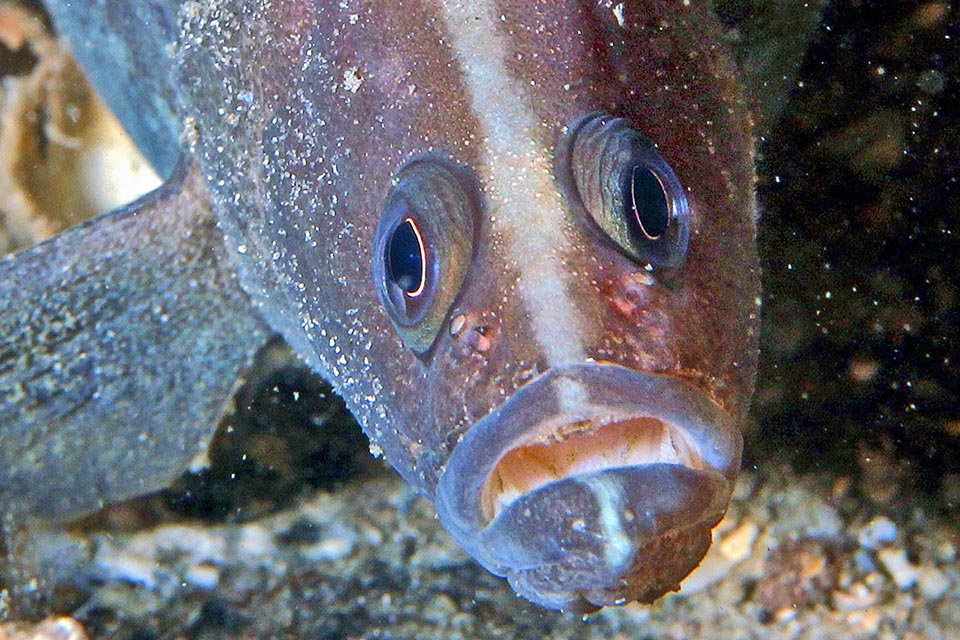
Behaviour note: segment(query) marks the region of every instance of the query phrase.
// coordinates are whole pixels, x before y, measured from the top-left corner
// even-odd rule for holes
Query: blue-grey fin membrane
[[[118,2],[111,0],[45,0],[44,5],[50,14],[59,36],[68,43],[73,54],[93,84],[134,142],[162,178],[167,179],[173,171],[181,152],[179,141],[182,125],[177,113],[177,95],[173,75],[174,63],[170,51],[175,42],[178,28],[177,15],[181,0],[152,0],[140,2]]]
[[[104,505],[163,487],[207,447],[243,370],[271,334],[243,293],[230,266],[200,173],[180,166],[169,183],[133,204],[70,229],[48,241],[0,261],[0,513],[17,512],[61,521]]]

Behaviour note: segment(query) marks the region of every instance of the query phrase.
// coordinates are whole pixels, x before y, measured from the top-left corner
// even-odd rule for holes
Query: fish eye
[[[637,262],[658,267],[677,267],[684,261],[689,240],[689,208],[684,190],[673,170],[652,142],[633,127],[629,121],[594,111],[569,127],[558,157],[568,164],[560,169],[596,226],[624,252]]]
[[[671,220],[671,213],[669,205],[666,199],[664,186],[655,173],[645,166],[638,164],[632,167],[625,174],[629,178],[624,180],[622,200],[629,211],[625,212],[625,216],[632,216],[628,223],[632,228],[634,224],[646,240],[658,240],[667,229]]]
[[[426,353],[432,345],[461,287],[472,257],[478,206],[469,182],[459,168],[440,159],[420,158],[405,165],[397,172],[393,187],[388,195],[374,241],[373,274],[378,296],[405,344],[418,355]]]
[[[407,216],[394,230],[387,242],[386,254],[384,258],[387,278],[407,296],[411,298],[416,298],[423,294],[426,287],[428,258],[421,233],[416,221],[411,217]]]

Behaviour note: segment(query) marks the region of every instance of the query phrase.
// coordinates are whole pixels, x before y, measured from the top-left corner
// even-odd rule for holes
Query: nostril
[[[471,353],[485,353],[492,348],[497,331],[495,324],[487,321],[482,315],[460,313],[453,316],[450,321],[449,328],[450,335],[463,355]]]
[[[464,341],[466,345],[475,351],[482,353],[488,351],[491,347],[493,343],[492,338],[492,331],[489,327],[481,326],[474,326],[464,337]]]

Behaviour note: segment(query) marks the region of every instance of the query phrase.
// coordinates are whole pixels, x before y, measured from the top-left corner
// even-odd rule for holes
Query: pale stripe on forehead
[[[498,29],[500,21],[494,0],[482,0],[470,2],[440,0],[444,20],[469,93],[472,111],[479,124],[484,142],[483,167],[476,167],[486,191],[494,229],[505,237],[508,258],[518,267],[520,292],[538,341],[549,365],[582,361],[585,355],[580,339],[585,322],[570,298],[569,277],[560,253],[570,242],[566,235],[562,200],[553,179],[550,150],[542,146],[542,124],[526,102],[524,85],[509,73],[506,62],[510,49],[509,43]]]

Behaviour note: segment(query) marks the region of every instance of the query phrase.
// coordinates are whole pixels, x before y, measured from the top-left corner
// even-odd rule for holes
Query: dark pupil
[[[624,186],[624,202],[628,210],[626,214],[636,220],[640,231],[647,240],[654,240],[660,237],[667,229],[670,218],[670,212],[663,186],[654,173],[645,167],[637,165],[632,168],[630,177]]]
[[[394,230],[387,247],[387,257],[388,277],[402,290],[408,294],[416,292],[421,286],[421,277],[424,258],[421,245],[414,227],[414,222],[407,218]]]

